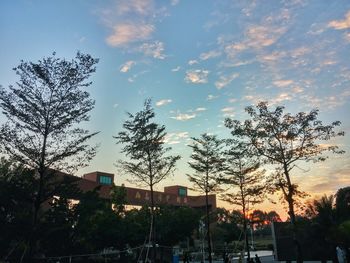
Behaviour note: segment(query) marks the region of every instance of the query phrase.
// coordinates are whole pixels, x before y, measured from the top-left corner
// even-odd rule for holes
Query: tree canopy
[[[19,81],[15,85],[0,89],[0,106],[7,120],[0,128],[0,150],[13,161],[32,169],[35,173],[34,179],[38,182],[32,186],[35,187],[33,201],[32,231],[29,242],[29,257],[33,256],[37,244],[38,228],[38,215],[41,205],[53,196],[49,186],[55,174],[54,169],[62,171],[72,172],[81,167],[85,166],[94,156],[96,152],[96,146],[92,146],[87,143],[97,132],[91,133],[77,125],[89,119],[89,112],[94,108],[94,100],[89,98],[89,93],[84,89],[92,84],[87,80],[95,70],[95,65],[99,61],[89,55],[78,52],[73,60],[69,61],[65,59],[56,58],[55,53],[50,57],[46,57],[36,63],[22,61],[14,70],[19,77]]]
[[[254,149],[253,153],[258,156],[267,164],[275,165],[276,172],[272,178],[275,187],[283,193],[284,200],[288,203],[288,212],[293,227],[295,230],[295,213],[294,209],[295,197],[303,193],[298,189],[298,185],[292,181],[291,172],[301,162],[317,162],[327,160],[326,152],[343,153],[336,144],[324,144],[323,142],[328,141],[338,136],[343,136],[345,132],[338,132],[334,129],[341,124],[339,121],[335,121],[325,126],[318,118],[319,111],[315,109],[308,112],[300,112],[293,115],[289,113],[284,113],[284,106],[278,106],[274,109],[270,109],[267,102],[260,102],[259,105],[246,107],[249,118],[242,122],[238,120],[226,119],[225,126],[231,129],[232,134],[238,136],[241,140],[249,145]],[[298,253],[298,261],[301,262],[301,255],[300,248],[295,236]],[[296,235],[296,229],[293,234]]]
[[[211,253],[212,248],[210,234],[209,209],[208,195],[211,193],[214,193],[220,189],[218,180],[222,172],[224,163],[224,159],[222,156],[222,141],[218,139],[215,135],[211,135],[204,133],[206,134],[201,134],[200,138],[192,138],[193,144],[189,145],[192,149],[191,159],[188,163],[190,167],[194,170],[194,174],[188,175],[189,181],[193,183],[195,189],[205,193],[206,199],[206,225],[208,248],[209,258],[209,262],[212,262],[212,258]]]
[[[75,58],[71,62],[65,59],[57,58],[54,53],[52,57],[46,57],[36,63],[21,61],[20,65],[13,69],[20,78],[15,86],[11,86],[7,89],[0,88],[0,106],[7,119],[6,123],[1,126],[0,135],[1,150],[14,160],[33,168],[48,167],[66,171],[72,171],[85,165],[94,155],[96,148],[85,143],[96,134],[76,126],[76,124],[89,120],[89,112],[94,108],[94,100],[89,98],[89,93],[83,89],[91,85],[87,78],[96,71],[95,64],[99,61],[89,55],[78,52]]]

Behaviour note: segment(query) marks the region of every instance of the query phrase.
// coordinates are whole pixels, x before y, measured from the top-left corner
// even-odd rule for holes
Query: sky
[[[151,97],[156,114],[155,121],[165,125],[168,133],[166,143],[172,147],[171,154],[181,154],[175,174],[159,185],[159,191],[163,186],[177,184],[190,186],[186,175],[192,172],[187,164],[191,151],[188,145],[192,138],[204,133],[212,133],[221,138],[229,138],[229,131],[222,125],[226,117],[243,120],[247,117],[243,109],[260,101],[268,101],[271,106],[284,105],[287,112],[309,111],[314,108],[320,109],[319,119],[327,123],[337,120],[342,122],[341,128],[346,135],[331,142],[341,147],[347,153],[337,156],[331,156],[325,163],[302,163],[292,173],[293,180],[300,184],[301,189],[315,196],[334,193],[341,187],[350,185],[350,1],[306,0],[259,1],[233,0],[79,0],[71,1],[0,0],[0,85],[5,87],[16,82],[17,77],[12,70],[21,60],[36,61],[55,52],[58,57],[73,58],[78,50],[100,59],[96,72],[90,79],[94,82],[88,89],[96,105],[86,126],[92,131],[101,131],[91,143],[100,143],[99,152],[88,167],[78,171],[78,175],[97,170],[116,174],[115,184],[131,185],[126,180],[128,176],[119,172],[115,165],[117,159],[124,158],[113,136],[118,133],[127,117],[126,112],[134,113],[142,109],[144,100]],[[265,202],[261,208],[283,211],[282,205]]]

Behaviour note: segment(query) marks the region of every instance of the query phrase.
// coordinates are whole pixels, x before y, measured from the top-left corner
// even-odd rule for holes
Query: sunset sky
[[[188,166],[190,150],[187,145],[192,137],[196,137],[205,132],[216,134],[221,138],[230,136],[222,121],[227,117],[243,120],[247,117],[244,112],[244,107],[262,100],[268,100],[271,106],[284,105],[287,112],[310,111],[313,107],[320,110],[319,118],[326,123],[339,119],[346,134],[334,142],[347,152],[343,155],[331,157],[321,164],[299,163],[300,169],[293,170],[293,180],[300,183],[302,189],[314,195],[331,194],[341,187],[350,186],[350,0],[329,1],[325,0],[287,0],[283,1],[211,0],[112,0],[108,1],[78,0],[42,1],[36,0],[0,1],[0,84],[5,87],[16,82],[17,77],[12,70],[22,60],[35,61],[56,51],[58,57],[73,58],[78,49],[100,59],[96,72],[91,79],[94,84],[88,89],[97,104],[86,127],[100,133],[92,143],[100,143],[98,154],[87,169],[81,170],[77,174],[98,170],[117,174],[115,184],[125,183],[127,176],[119,174],[114,164],[116,160],[123,157],[112,136],[121,130],[127,111],[134,113],[142,109],[143,102],[148,97],[152,98],[157,122],[165,125],[168,133],[167,142],[173,149],[172,153],[181,155],[175,175],[159,185],[158,189],[171,184],[190,185],[185,174],[191,172]],[[263,208],[269,209],[272,205],[264,204]]]

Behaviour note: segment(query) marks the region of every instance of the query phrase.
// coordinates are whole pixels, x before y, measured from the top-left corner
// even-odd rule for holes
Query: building
[[[184,186],[176,185],[164,187],[164,192],[154,191],[154,200],[156,205],[168,205],[181,207],[184,206],[194,208],[205,208],[206,204],[206,200],[205,195],[193,196],[188,195],[188,188]],[[82,178],[78,177],[73,178],[79,189],[84,192],[91,191],[99,187],[99,196],[106,199],[110,198],[110,193],[114,180],[114,174],[96,171],[84,175]],[[151,195],[149,190],[141,189],[139,188],[125,187],[126,193],[127,205],[137,206],[150,205],[151,203]],[[209,206],[211,210],[216,209],[216,195],[209,195],[208,200]],[[73,177],[72,175],[64,174],[64,176]]]

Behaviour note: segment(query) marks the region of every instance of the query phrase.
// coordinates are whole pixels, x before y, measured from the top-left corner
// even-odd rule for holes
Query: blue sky
[[[94,141],[101,144],[98,154],[89,167],[78,174],[95,170],[118,173],[114,163],[121,156],[119,147],[111,138],[119,131],[126,117],[125,111],[134,112],[141,110],[144,98],[152,97],[157,116],[155,121],[166,125],[168,134],[167,143],[173,147],[173,153],[183,155],[175,175],[159,186],[174,184],[189,185],[185,174],[190,172],[187,163],[190,152],[187,146],[191,137],[208,132],[224,137],[229,135],[223,124],[225,116],[244,120],[244,107],[266,99],[272,105],[285,105],[288,112],[307,111],[313,108],[320,108],[320,119],[327,123],[334,120],[340,120],[346,136],[333,142],[348,152],[340,156],[333,156],[326,162],[319,164],[301,164],[302,168],[309,171],[296,170],[293,176],[303,189],[316,195],[333,193],[340,187],[350,184],[349,140],[350,124],[349,114],[350,78],[350,2],[346,0],[331,1],[323,0],[248,1],[206,0],[125,0],[95,1],[91,0],[61,1],[0,1],[0,84],[6,87],[18,80],[12,69],[21,59],[35,61],[56,51],[59,57],[73,58],[78,49],[100,59],[96,74],[92,77],[93,85],[88,89],[97,103],[88,126],[92,130],[101,131]],[[127,177],[123,175],[116,175],[116,184],[124,182]]]

